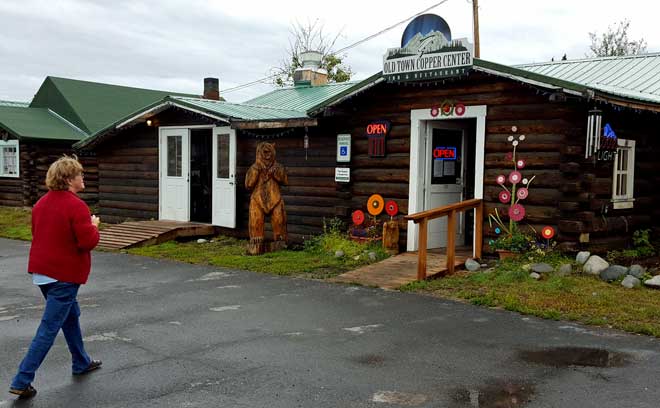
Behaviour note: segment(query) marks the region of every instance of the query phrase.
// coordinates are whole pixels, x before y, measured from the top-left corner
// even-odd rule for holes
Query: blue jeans
[[[84,348],[79,322],[80,310],[76,297],[80,285],[63,282],[57,282],[38,286],[46,300],[44,313],[39,327],[27,353],[20,365],[17,375],[13,379],[11,387],[17,389],[25,389],[34,379],[35,373],[51,348],[60,329],[63,331],[69,349],[72,355],[72,367],[73,373],[79,373],[85,370],[90,364],[91,360]]]

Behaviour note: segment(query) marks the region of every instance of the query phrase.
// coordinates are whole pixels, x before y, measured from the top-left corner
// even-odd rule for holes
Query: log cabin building
[[[172,95],[132,113],[75,145],[78,149],[95,151],[99,166],[99,211],[104,220],[145,219],[167,219],[213,223],[229,234],[247,237],[249,193],[244,186],[245,172],[254,161],[257,142],[274,141],[278,159],[288,170],[290,184],[282,189],[288,215],[289,240],[297,242],[322,231],[323,220],[337,216],[349,221],[352,210],[365,208],[368,197],[375,193],[396,201],[402,214],[409,214],[472,198],[483,198],[487,214],[500,206],[497,176],[512,171],[504,156],[511,150],[512,127],[526,139],[516,149],[525,160],[524,177],[536,176],[525,202],[526,215],[522,225],[555,227],[561,249],[601,251],[623,246],[637,229],[658,228],[660,165],[655,156],[660,149],[658,130],[660,126],[660,54],[601,58],[524,65],[513,67],[478,59],[456,60],[460,67],[408,73],[385,71],[359,82],[328,84],[324,71],[309,65],[296,72],[296,86],[274,91],[241,104]],[[470,245],[475,227],[471,213],[459,221],[456,242]],[[410,250],[417,249],[415,224],[401,223],[400,248]],[[429,247],[445,246],[442,220],[430,223]],[[616,135],[615,144],[606,149],[600,147],[604,130]],[[438,160],[437,155],[453,155],[454,160]],[[493,231],[484,220],[486,235]]]
[[[172,93],[168,92],[120,86],[47,76],[30,103],[0,101],[0,206],[31,206],[46,192],[45,176],[50,164],[63,154],[74,154],[73,144],[94,135],[116,120]],[[85,170],[86,190],[80,195],[88,204],[95,205],[98,200],[98,174],[96,160],[93,152],[77,152]]]

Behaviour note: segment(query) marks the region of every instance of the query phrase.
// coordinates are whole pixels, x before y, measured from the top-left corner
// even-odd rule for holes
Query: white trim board
[[[425,122],[432,121],[449,120],[476,119],[475,168],[474,191],[474,198],[483,199],[484,155],[487,105],[477,105],[475,106],[467,106],[464,114],[460,116],[445,116],[439,115],[434,118],[431,114],[431,108],[411,110],[410,155],[410,161],[408,214],[412,214],[423,210],[424,157],[426,157],[424,138]],[[407,251],[415,251],[418,247],[418,225],[409,220],[407,234]]]

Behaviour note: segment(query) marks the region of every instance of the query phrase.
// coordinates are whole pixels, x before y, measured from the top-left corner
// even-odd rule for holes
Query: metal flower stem
[[[529,190],[529,187],[536,176],[533,176],[528,182],[526,186]],[[516,205],[520,200],[520,199],[519,197],[516,201]]]
[[[512,183],[511,201],[510,208],[515,204],[516,196],[516,183]],[[514,171],[518,170],[517,169],[516,162],[516,147],[514,144],[513,149],[513,156],[512,156],[514,167]],[[513,219],[509,217],[509,233],[511,236],[514,230],[514,223]]]

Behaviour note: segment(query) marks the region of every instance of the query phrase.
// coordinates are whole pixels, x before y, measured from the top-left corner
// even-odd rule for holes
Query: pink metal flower
[[[523,159],[520,159],[516,161],[516,167],[519,169],[523,169],[525,167],[526,163],[527,162]]]
[[[508,179],[510,183],[514,184],[514,185],[519,183],[522,179],[522,176],[520,172],[516,171],[513,171],[509,174],[509,178]]]
[[[516,195],[519,199],[523,200],[527,198],[529,193],[527,188],[523,187],[519,189],[518,189],[516,193]]]
[[[500,202],[504,203],[508,203],[511,199],[511,196],[509,192],[507,191],[501,191],[499,194],[499,198]]]
[[[503,175],[498,175],[496,179],[497,183],[497,184],[501,185],[505,183],[506,179],[507,178]]]
[[[518,222],[522,220],[524,218],[525,214],[525,208],[520,204],[514,204],[514,205],[510,207],[508,212],[509,216],[513,221]]]

